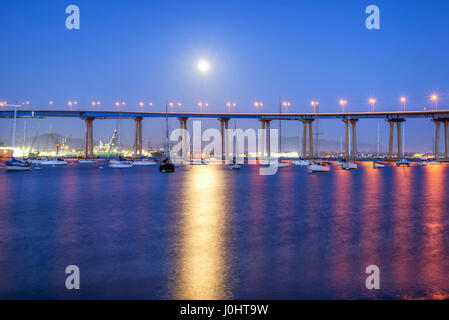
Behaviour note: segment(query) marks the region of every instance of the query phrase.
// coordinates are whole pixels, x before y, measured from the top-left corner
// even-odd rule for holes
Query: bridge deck
[[[19,110],[17,112],[17,117],[22,118],[46,118],[50,117],[71,118],[81,118],[92,117],[98,119],[114,119],[151,118],[161,118],[165,117],[176,118],[182,117],[191,118],[222,118],[245,119],[300,120],[303,119],[347,119],[351,118],[364,119],[376,118],[391,119],[414,118],[429,118],[440,119],[444,118],[449,119],[449,110],[443,110],[429,111],[431,110],[417,111],[385,112],[362,112],[328,113],[228,113],[172,112],[149,112],[127,111],[117,111],[57,110]],[[14,110],[0,110],[0,118],[10,118],[14,117]]]

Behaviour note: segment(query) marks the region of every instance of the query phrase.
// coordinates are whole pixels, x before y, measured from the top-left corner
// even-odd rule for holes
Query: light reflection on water
[[[176,257],[174,262],[176,269],[173,287],[173,298],[178,299],[228,299],[232,297],[229,289],[230,283],[228,259],[229,253],[229,222],[230,217],[227,207],[227,195],[229,191],[224,182],[224,172],[213,166],[207,167],[201,166],[194,172],[190,171],[185,177],[179,197],[183,203],[182,210],[179,214],[179,229],[176,238]]]
[[[0,173],[0,298],[115,298],[238,299],[359,298],[448,298],[449,280],[446,274],[449,266],[449,200],[446,193],[449,166],[398,168],[390,166],[380,170],[373,169],[371,163],[360,163],[358,170],[347,172],[334,165],[331,174],[307,174],[304,168],[296,167],[282,168],[276,176],[259,176],[257,166],[244,166],[239,173],[217,165],[179,168],[175,174],[166,175],[158,173],[156,168],[135,168],[123,171],[71,164],[65,168],[49,168],[29,173]],[[64,287],[64,267],[70,264],[79,264],[82,270],[82,291],[68,293]],[[381,268],[381,291],[365,290],[365,268],[372,263]]]

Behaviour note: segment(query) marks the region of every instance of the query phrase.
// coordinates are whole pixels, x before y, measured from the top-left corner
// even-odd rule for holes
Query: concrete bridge
[[[144,118],[178,118],[181,129],[187,129],[187,119],[192,118],[213,118],[218,119],[221,125],[222,139],[222,150],[224,150],[227,143],[224,134],[230,119],[254,119],[261,122],[262,129],[266,130],[266,135],[263,142],[266,147],[266,152],[270,156],[270,125],[272,120],[290,120],[302,122],[302,136],[301,147],[303,156],[312,158],[314,154],[313,148],[314,144],[312,130],[313,121],[320,119],[341,119],[345,125],[345,157],[355,159],[357,154],[357,136],[356,124],[363,119],[383,119],[389,123],[389,156],[393,157],[394,133],[395,125],[397,130],[397,157],[403,157],[402,148],[402,138],[401,123],[410,118],[429,118],[435,125],[435,156],[439,155],[440,134],[441,124],[444,126],[445,158],[449,158],[449,137],[448,133],[449,117],[449,110],[435,110],[388,112],[303,113],[217,113],[195,112],[146,112],[124,111],[97,111],[53,110],[17,110],[17,117],[41,119],[46,118],[77,118],[85,120],[85,139],[84,152],[86,157],[93,157],[93,120],[98,119],[131,119],[135,121],[134,147],[135,156],[142,155],[142,123]],[[0,118],[13,118],[15,110],[0,110]],[[352,142],[351,153],[349,149],[350,133]],[[184,144],[183,153],[187,150]]]

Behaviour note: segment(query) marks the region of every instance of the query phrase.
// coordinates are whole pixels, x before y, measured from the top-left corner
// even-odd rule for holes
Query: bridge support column
[[[311,158],[315,157],[314,156],[314,149],[313,132],[313,119],[310,119],[306,121],[308,121],[309,135],[309,152],[308,156]]]
[[[93,117],[89,117],[87,118],[82,118],[85,122],[85,129],[84,150],[84,154],[85,158],[90,158],[94,156],[93,147],[93,122],[94,118]]]
[[[344,119],[342,120],[345,124],[345,158],[348,159],[349,159],[349,126],[350,120],[348,119]]]
[[[143,118],[139,117],[135,118],[134,117],[135,124],[134,143],[134,157],[142,156],[142,122]]]
[[[228,143],[228,134],[227,136],[228,124],[230,119],[228,118],[221,118],[217,120],[221,121],[220,122],[221,128],[221,158],[222,160],[226,160],[227,157],[229,152]]]
[[[404,154],[403,153],[402,136],[401,125],[401,121],[397,121],[396,123],[397,129],[397,140],[398,156],[399,158],[403,158]]]
[[[271,120],[264,120],[266,123],[266,140],[267,156],[270,157],[271,155],[271,147],[270,130],[270,126]]]
[[[262,136],[260,144],[259,157],[265,157],[266,147],[266,125],[265,120],[261,119],[260,120],[262,127]]]
[[[306,156],[307,148],[307,120],[301,120],[301,121],[303,125],[302,139],[301,144],[302,144],[301,149],[301,156],[304,157]]]
[[[352,130],[352,159],[355,160],[357,159],[357,141],[356,128],[356,124],[359,119],[351,119],[350,122],[351,122]]]
[[[394,122],[389,120],[389,152],[388,154],[389,158],[392,158],[393,154],[393,142],[394,126]]]
[[[392,158],[393,156],[394,126],[396,123],[397,131],[397,154],[398,158],[400,158],[404,157],[402,138],[402,136],[401,123],[405,121],[405,119],[399,118],[395,119],[389,119],[385,120],[389,123],[390,128],[389,139],[389,155],[388,153],[389,158]]]
[[[444,125],[445,141],[445,158],[448,159],[449,152],[448,147],[449,147],[449,143],[448,138],[449,140],[448,131],[448,126],[449,122],[448,121],[444,121]]]
[[[440,136],[440,129],[441,121],[439,120],[434,119],[431,121],[434,121],[435,125],[435,130],[436,128],[435,135],[435,144],[434,148],[435,152],[435,158],[437,158],[439,154]]]
[[[187,122],[188,118],[186,117],[179,117],[178,119],[180,122],[180,129],[182,130],[181,139],[181,155],[180,155],[185,161],[187,158],[188,152],[189,147],[187,139],[188,132],[187,131]]]

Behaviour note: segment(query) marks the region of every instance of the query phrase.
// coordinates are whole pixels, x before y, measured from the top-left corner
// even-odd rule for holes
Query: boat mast
[[[282,150],[282,121],[280,118],[279,123],[279,155],[279,159],[280,161]],[[279,113],[282,114],[282,100],[280,97],[279,108]]]
[[[403,127],[403,132],[402,136],[403,140],[402,147],[402,152],[404,159],[406,158],[405,155],[405,124]]]
[[[378,120],[377,133],[377,158],[379,158],[380,152],[380,123]]]
[[[165,146],[167,157],[171,156],[170,155],[169,144],[169,138],[168,121],[168,105],[166,100],[165,104],[166,114],[166,137]]]
[[[14,156],[15,141],[16,129],[17,113],[17,105],[15,105],[14,108],[14,114],[13,129],[12,142],[13,154]]]

